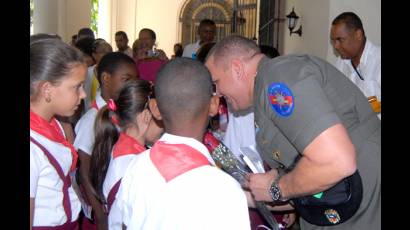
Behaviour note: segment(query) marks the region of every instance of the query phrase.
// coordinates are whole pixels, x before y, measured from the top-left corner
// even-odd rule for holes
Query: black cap
[[[363,190],[362,181],[358,171],[357,170],[354,174],[344,179],[337,184],[319,195],[311,196],[313,195],[292,199],[296,209],[304,220],[314,225],[323,226],[331,226],[343,223],[355,214],[359,207],[362,200]]]

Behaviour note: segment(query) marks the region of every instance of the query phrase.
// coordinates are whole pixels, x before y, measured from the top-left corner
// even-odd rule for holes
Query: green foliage
[[[96,0],[91,0],[91,23],[90,27],[95,33],[97,37],[98,35],[98,2],[100,1]]]
[[[30,25],[34,24],[33,23],[33,15],[34,5],[33,0],[30,0]]]

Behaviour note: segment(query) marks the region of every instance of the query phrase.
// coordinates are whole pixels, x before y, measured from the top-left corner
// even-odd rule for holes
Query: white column
[[[71,39],[71,36],[78,33],[79,29],[83,28],[84,27],[90,27],[91,21],[91,1],[89,0],[64,0],[66,3],[66,39]]]
[[[115,21],[116,23],[114,27],[113,25],[112,35],[114,39],[114,44],[115,42],[115,33],[120,30],[125,32],[127,34],[129,41],[128,45],[131,47],[134,41],[138,35],[138,30],[136,33],[136,10],[137,0],[113,0],[116,1],[115,14]],[[116,50],[116,46],[113,46],[114,50]]]
[[[111,26],[112,21],[111,19],[112,15],[112,11],[111,7],[112,3],[112,0],[99,0],[98,13],[98,37],[101,38],[105,39],[107,42],[111,44],[113,42],[112,37],[112,33],[111,29],[112,25]]]
[[[33,24],[33,32],[34,34],[41,33],[49,33],[58,34],[59,30],[58,29],[58,1],[52,0],[34,0]]]
[[[33,33],[49,33],[58,34],[66,42],[70,41],[72,35],[77,34],[78,30],[83,27],[90,27],[91,17],[91,2],[84,0],[34,0],[33,25]]]
[[[58,11],[57,9],[58,15],[58,33],[65,42],[69,42],[71,40],[71,36],[68,34],[67,33],[67,21],[66,23],[67,17],[67,5],[66,0],[58,0]]]

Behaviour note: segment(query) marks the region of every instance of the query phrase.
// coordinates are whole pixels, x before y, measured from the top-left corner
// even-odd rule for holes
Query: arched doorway
[[[257,0],[187,0],[184,4],[181,9],[179,20],[181,24],[181,42],[184,47],[187,44],[195,42],[197,39],[197,28],[201,20],[207,18],[213,20],[216,24],[217,27],[216,40],[217,41],[230,34],[235,33],[251,38],[256,37],[257,5]]]
[[[218,0],[213,1],[201,0],[187,0],[181,10],[180,17],[179,21],[182,23],[182,31],[181,42],[184,47],[187,44],[195,42],[198,38],[197,29],[201,20],[207,18],[213,20],[216,24],[217,27],[216,40],[219,40],[229,34],[231,21],[230,18],[231,12],[231,8],[228,1]]]

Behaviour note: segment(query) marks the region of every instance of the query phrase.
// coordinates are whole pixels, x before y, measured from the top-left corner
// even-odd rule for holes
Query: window
[[[94,32],[97,38],[98,36],[98,2],[100,1],[96,0],[92,0],[91,3],[91,23],[90,27]]]
[[[30,0],[30,35],[34,34],[33,33],[33,15],[34,5],[33,0]]]

